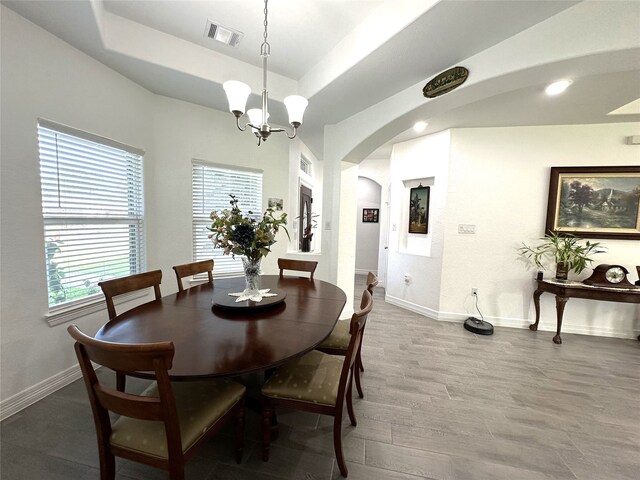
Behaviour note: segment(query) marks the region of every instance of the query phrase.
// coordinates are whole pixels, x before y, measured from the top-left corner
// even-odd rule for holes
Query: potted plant
[[[238,206],[238,200],[233,194],[229,194],[231,209],[211,212],[210,217],[212,221],[211,227],[206,227],[212,232],[209,236],[213,243],[215,248],[222,248],[225,255],[241,255],[245,274],[246,288],[240,300],[250,299],[254,301],[260,301],[262,295],[258,285],[261,261],[271,250],[270,246],[276,243],[276,235],[281,227],[289,237],[288,231],[285,226],[287,222],[287,213],[282,213],[279,217],[275,217],[273,208],[268,208],[261,216],[249,210],[244,215]]]
[[[305,252],[310,252],[311,248],[311,242],[314,234],[312,230],[317,227],[316,217],[319,217],[319,214],[312,213],[310,217],[305,216],[304,219],[306,224],[303,229],[302,234],[302,239],[300,245],[300,251]],[[299,215],[296,220],[300,219]]]
[[[572,270],[579,274],[592,263],[592,255],[605,251],[599,242],[593,242],[587,241],[583,244],[581,239],[570,234],[559,234],[556,230],[542,237],[542,243],[536,247],[531,247],[523,243],[523,246],[519,248],[519,253],[523,256],[534,262],[538,268],[545,269],[543,261],[547,259],[553,260],[556,266],[556,279],[563,280],[567,280],[568,272]]]

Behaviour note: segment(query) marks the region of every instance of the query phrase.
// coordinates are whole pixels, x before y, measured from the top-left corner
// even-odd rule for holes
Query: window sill
[[[45,319],[51,327],[63,324],[81,317],[106,309],[106,303],[102,295],[71,306],[57,308],[45,315]],[[119,305],[126,302],[146,296],[148,292],[141,292],[139,291],[128,294],[124,294],[113,300],[115,305]]]

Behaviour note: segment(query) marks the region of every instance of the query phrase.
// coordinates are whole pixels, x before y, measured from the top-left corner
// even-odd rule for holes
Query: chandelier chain
[[[264,40],[261,46],[261,55],[266,56],[270,55],[270,45],[267,40],[268,32],[267,33],[268,23],[268,0],[265,0],[264,13],[264,31],[263,36]]]

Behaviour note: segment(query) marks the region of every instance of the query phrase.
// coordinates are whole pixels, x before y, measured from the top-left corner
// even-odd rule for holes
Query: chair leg
[[[334,417],[333,438],[334,436],[334,449],[338,465],[342,476],[346,478],[348,475],[348,469],[347,469],[342,448],[341,427],[342,420],[340,415]]]
[[[358,366],[360,371],[364,372],[364,369],[361,356],[361,344],[360,346],[357,353],[356,362]]]
[[[125,392],[126,382],[126,377],[123,373],[117,372],[116,373],[116,389],[121,392]]]
[[[169,480],[185,480],[184,465],[184,461],[180,462],[175,462],[169,461]]]
[[[115,480],[115,475],[116,471],[115,466],[115,458],[112,454],[107,451],[100,449],[100,476],[101,480]]]
[[[353,408],[352,393],[353,380],[354,372],[357,372],[357,366],[354,365],[351,370],[351,374],[348,387],[346,396],[347,408],[348,413],[352,426],[357,426],[357,420],[356,420]]]
[[[358,362],[356,362],[353,367],[353,374],[355,377],[356,387],[358,392],[359,398],[363,398],[364,397],[360,379],[360,369],[357,363]]]
[[[236,455],[236,463],[240,464],[242,459],[243,452],[244,438],[245,410],[244,405],[244,401],[241,401],[236,419],[235,445]]]
[[[272,422],[272,406],[271,401],[267,398],[263,396],[262,419],[262,457],[264,462],[267,462],[269,460],[270,448],[271,432]]]

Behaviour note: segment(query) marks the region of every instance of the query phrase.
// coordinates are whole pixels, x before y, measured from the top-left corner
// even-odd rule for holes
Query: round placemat
[[[228,309],[239,310],[248,309],[252,310],[272,307],[281,303],[286,299],[286,292],[279,289],[271,288],[268,293],[275,293],[276,296],[265,297],[259,302],[248,300],[236,302],[237,297],[229,295],[229,290],[214,292],[212,303],[213,307]]]

